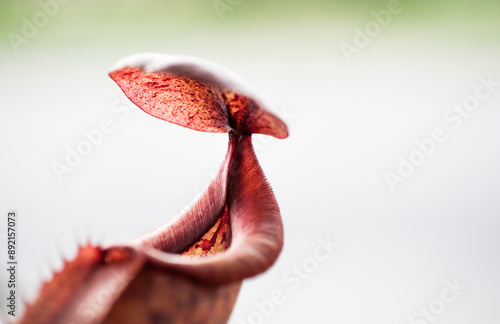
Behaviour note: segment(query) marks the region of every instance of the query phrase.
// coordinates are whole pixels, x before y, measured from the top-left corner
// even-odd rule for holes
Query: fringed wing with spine
[[[271,188],[258,162],[252,146],[251,134],[258,133],[284,138],[288,136],[287,127],[280,119],[265,109],[257,99],[233,89],[240,89],[237,78],[221,79],[217,73],[224,70],[219,66],[189,58],[155,54],[142,56],[139,64],[127,64],[125,59],[121,66],[110,73],[111,77],[133,103],[150,115],[172,123],[200,131],[229,133],[228,151],[216,176],[186,212],[128,244],[106,247],[85,246],[80,248],[76,257],[44,284],[36,301],[28,306],[20,323],[59,324],[138,323],[226,323],[230,315],[243,279],[262,273],[275,262],[283,246],[283,228],[279,208]],[[162,66],[156,71],[150,71],[151,66]]]

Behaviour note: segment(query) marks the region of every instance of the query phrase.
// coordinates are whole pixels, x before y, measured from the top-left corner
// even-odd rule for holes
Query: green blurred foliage
[[[142,0],[64,0],[65,4],[61,4],[58,13],[51,18],[44,30],[51,30],[51,36],[56,38],[62,34],[69,35],[93,35],[109,39],[115,35],[145,32],[153,30],[167,30],[172,36],[207,32],[216,29],[261,28],[292,25],[296,27],[306,24],[338,24],[361,25],[372,18],[370,12],[385,9],[389,0],[310,0],[306,1],[276,0],[272,1],[266,0]],[[429,23],[461,25],[466,31],[469,26],[480,25],[482,30],[497,34],[500,28],[500,0],[400,0],[404,10],[398,17],[398,21],[425,26]],[[0,45],[7,45],[9,33],[20,33],[24,19],[33,20],[33,15],[41,10],[41,4],[59,0],[0,0]],[[215,8],[221,5],[228,9],[223,14]]]
[[[214,3],[218,2],[232,7],[232,11],[228,11],[225,15],[227,19],[237,23],[246,24],[254,22],[270,22],[277,19],[281,21],[328,19],[349,19],[349,17],[366,16],[372,10],[378,10],[387,7],[388,0],[313,0],[303,1],[281,0],[167,0],[163,1],[155,0],[112,0],[108,1],[96,0],[65,0],[66,4],[61,5],[65,12],[66,18],[74,22],[83,24],[87,21],[98,24],[103,24],[113,22],[120,22],[129,24],[155,22],[170,25],[189,23],[214,23],[221,21],[214,7]],[[422,20],[459,18],[469,21],[478,21],[489,18],[492,22],[500,22],[500,1],[496,0],[400,0],[401,4],[405,7],[405,19],[417,18]],[[3,30],[14,27],[18,24],[21,17],[31,17],[40,7],[40,2],[58,1],[56,0],[0,0],[0,25]]]

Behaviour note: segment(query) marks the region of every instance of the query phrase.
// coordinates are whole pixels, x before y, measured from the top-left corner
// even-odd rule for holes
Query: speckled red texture
[[[229,90],[224,90],[223,95],[228,111],[230,125],[240,134],[244,135],[253,134],[261,134],[270,135],[282,139],[288,137],[288,131],[286,125],[277,117],[273,114],[263,109],[259,103],[250,98]]]
[[[206,256],[221,252],[225,250],[230,246],[231,240],[231,228],[229,212],[226,204],[226,206],[221,215],[213,227],[199,240],[188,249],[181,254],[181,255],[195,257]]]
[[[221,89],[207,82],[196,80],[188,77],[167,72],[147,72],[135,67],[125,67],[110,73],[110,77],[116,82],[130,100],[144,111],[153,116],[178,125],[200,131],[211,132],[227,132],[232,130],[241,135],[254,134],[266,134],[282,139],[288,136],[287,126],[276,116],[263,108],[260,103],[251,98],[237,93],[229,89]]]
[[[217,88],[207,83],[171,73],[161,72],[145,72],[135,67],[127,67],[110,73],[110,77],[114,80],[132,102],[150,115],[172,123],[199,131],[214,132],[229,132],[228,117],[221,91]]]

